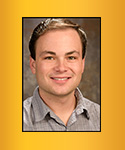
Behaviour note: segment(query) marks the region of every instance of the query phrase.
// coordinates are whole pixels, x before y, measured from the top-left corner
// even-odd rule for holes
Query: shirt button
[[[67,127],[65,130],[65,131],[69,131]]]

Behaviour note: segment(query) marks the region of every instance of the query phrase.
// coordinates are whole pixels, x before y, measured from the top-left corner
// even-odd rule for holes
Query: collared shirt
[[[77,99],[77,105],[75,109],[72,113],[68,121],[67,125],[65,125],[61,119],[49,108],[39,96],[38,87],[37,87],[34,92],[33,96],[25,100],[23,104],[23,131],[100,131],[100,106],[97,104],[83,97],[82,94],[78,88],[75,91],[75,95]]]

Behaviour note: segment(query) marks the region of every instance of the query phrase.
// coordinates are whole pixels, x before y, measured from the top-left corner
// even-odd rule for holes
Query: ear
[[[84,72],[85,62],[85,58],[83,58],[82,61],[82,74]]]
[[[30,67],[33,74],[37,73],[36,72],[36,62],[30,55]]]

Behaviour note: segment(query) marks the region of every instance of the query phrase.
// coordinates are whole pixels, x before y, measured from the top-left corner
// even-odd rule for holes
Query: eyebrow
[[[52,51],[44,51],[40,53],[40,56],[46,54],[56,55],[56,53]]]
[[[70,55],[74,53],[77,53],[79,55],[81,54],[77,51],[75,50],[70,52],[69,52],[64,55]]]
[[[56,53],[52,51],[44,51],[40,53],[40,56],[44,54],[47,54],[56,55]],[[65,55],[65,56],[70,55],[74,53],[77,53],[79,55],[81,54],[77,51],[75,50],[73,51],[67,52]]]

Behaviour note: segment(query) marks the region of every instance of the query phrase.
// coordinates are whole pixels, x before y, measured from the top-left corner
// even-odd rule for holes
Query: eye
[[[77,58],[73,56],[71,56],[67,58],[70,60],[75,60]]]
[[[46,57],[43,59],[48,60],[54,60],[54,58],[50,56]]]

